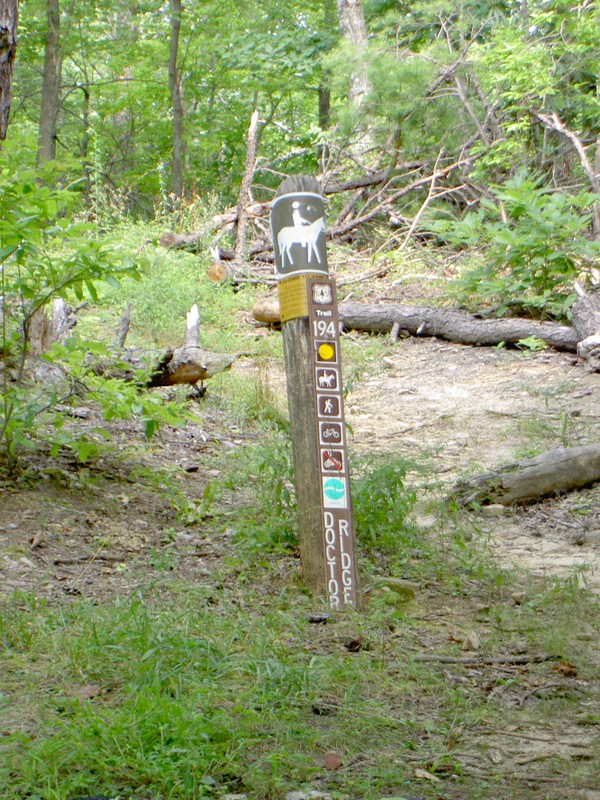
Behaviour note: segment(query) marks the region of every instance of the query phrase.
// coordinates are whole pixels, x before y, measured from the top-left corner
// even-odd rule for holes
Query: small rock
[[[414,773],[415,777],[419,779],[424,779],[433,782],[441,782],[440,778],[426,770],[421,768],[415,768]]]
[[[329,752],[325,753],[324,760],[324,765],[326,769],[331,770],[336,770],[341,767],[343,762],[340,754],[334,751]]]
[[[248,800],[248,795],[243,793],[229,793],[221,796],[220,800]]]
[[[29,545],[31,550],[41,546],[46,542],[46,536],[44,531],[39,531],[29,539]]]
[[[581,537],[581,544],[600,544],[600,528],[595,530],[590,530],[583,533]],[[576,542],[579,544],[580,542]]]
[[[511,653],[518,655],[523,655],[527,653],[529,648],[526,641],[522,640],[517,640],[511,648]]]
[[[35,568],[35,564],[29,559],[24,556],[19,559],[19,563],[26,567],[28,569],[33,569]]]
[[[500,504],[489,504],[481,507],[481,512],[484,516],[493,517],[499,517],[504,516],[508,513],[508,509],[504,506]]]
[[[419,584],[403,579],[391,577],[385,577],[377,580],[377,585],[386,588],[407,599],[413,599],[420,588]]]
[[[308,622],[312,624],[324,624],[328,623],[331,619],[331,614],[324,612],[318,612],[312,613],[307,617]]]
[[[463,642],[462,649],[465,651],[477,651],[481,648],[481,643],[478,634],[474,631],[470,631],[465,638]]]
[[[387,369],[393,369],[395,366],[394,362],[391,358],[387,357],[383,357],[382,360],[382,365]]]
[[[526,592],[513,592],[510,596],[515,605],[521,605],[524,601],[526,596]]]

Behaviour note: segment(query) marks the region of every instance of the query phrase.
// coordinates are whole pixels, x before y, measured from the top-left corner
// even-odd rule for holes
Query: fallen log
[[[90,366],[95,373],[127,381],[136,382],[141,386],[152,388],[186,384],[194,386],[230,368],[244,353],[227,354],[208,351],[199,347],[200,318],[197,305],[193,305],[187,315],[186,326],[183,344],[177,348],[155,353],[134,349],[118,351],[113,360],[105,359]],[[140,380],[140,373],[149,376]],[[127,310],[124,318],[128,316]]]
[[[172,350],[167,350],[161,357],[145,385],[149,387],[162,387],[183,384],[196,385],[231,367],[243,354],[221,354],[210,352],[194,346],[183,346]]]
[[[579,338],[574,328],[550,322],[541,322],[517,318],[480,318],[459,310],[395,304],[385,305],[371,305],[346,302],[339,305],[340,321],[345,329],[384,333],[391,332],[394,327],[411,335],[424,336],[433,336],[458,343],[479,346],[495,346],[503,343],[508,346],[515,346],[524,340],[532,338],[538,339],[559,350],[575,352]],[[273,324],[279,321],[277,300],[267,300],[257,301],[252,313],[257,321]]]
[[[473,478],[457,482],[448,499],[463,506],[498,504],[505,505],[527,504],[535,502],[545,497],[558,495],[589,486],[600,481],[600,443],[586,446],[567,448],[559,448],[534,457]]]

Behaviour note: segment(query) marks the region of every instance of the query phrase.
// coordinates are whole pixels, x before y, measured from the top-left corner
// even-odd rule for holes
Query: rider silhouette
[[[299,209],[300,209],[301,205],[299,201],[294,201],[292,204],[292,219],[294,227],[300,227],[306,225],[311,225],[310,221],[305,219],[302,215]]]

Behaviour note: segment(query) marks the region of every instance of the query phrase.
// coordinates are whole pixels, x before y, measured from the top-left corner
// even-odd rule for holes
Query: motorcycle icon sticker
[[[343,451],[326,449],[321,451],[322,470],[325,472],[338,473],[344,471],[344,456]]]

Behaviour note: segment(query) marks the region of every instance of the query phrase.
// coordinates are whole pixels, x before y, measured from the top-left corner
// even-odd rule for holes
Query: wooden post
[[[305,582],[314,594],[327,596],[332,609],[358,605],[357,574],[354,553],[354,538],[343,408],[338,316],[334,281],[329,278],[326,255],[323,201],[317,181],[304,176],[294,176],[282,182],[272,206],[271,217],[282,329],[300,532],[300,552]]]

